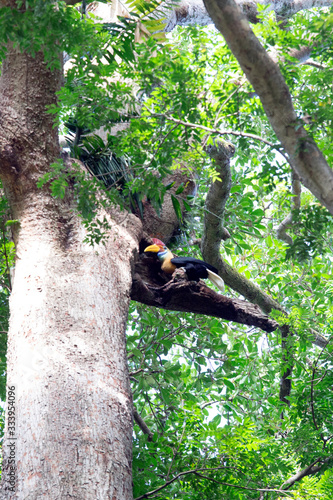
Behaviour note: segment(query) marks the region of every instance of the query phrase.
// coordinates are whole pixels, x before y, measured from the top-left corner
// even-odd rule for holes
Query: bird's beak
[[[151,245],[145,248],[144,252],[148,252],[157,253],[160,251],[160,247],[156,244],[152,244],[154,245]]]

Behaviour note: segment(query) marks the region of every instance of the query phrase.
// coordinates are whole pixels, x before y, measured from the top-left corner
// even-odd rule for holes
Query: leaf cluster
[[[290,410],[284,409],[278,398],[280,351],[276,342],[279,338],[264,339],[260,332],[251,331],[212,319],[161,312],[151,309],[142,309],[133,304],[131,311],[128,334],[129,365],[135,406],[151,432],[151,440],[135,425],[134,444],[134,493],[136,497],[163,486],[163,498],[231,498],[258,498],[259,489],[278,489],[287,477],[320,456],[323,461],[332,454],[330,440],[323,451],[322,432],[328,440],[332,433],[330,415],[333,401],[322,397],[331,383],[327,367],[328,358],[317,364],[315,378],[311,369],[301,366],[309,352],[309,339],[294,343],[294,350],[301,356],[295,370],[295,393]],[[315,406],[315,424],[311,410],[311,400]],[[311,391],[311,379],[315,380],[316,388]],[[312,489],[318,484],[318,479],[313,479]],[[279,419],[283,408],[285,420]],[[270,498],[277,498],[272,492]]]

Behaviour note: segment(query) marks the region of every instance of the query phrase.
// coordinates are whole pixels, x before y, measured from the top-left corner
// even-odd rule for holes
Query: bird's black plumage
[[[204,279],[208,278],[208,274],[207,269],[217,274],[218,270],[213,266],[199,259],[194,258],[190,257],[175,257],[171,259],[171,263],[175,265],[178,268],[183,267],[185,270],[189,280],[197,281],[200,279]]]

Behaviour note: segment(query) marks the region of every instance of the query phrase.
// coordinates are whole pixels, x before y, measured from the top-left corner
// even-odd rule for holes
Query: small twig
[[[139,373],[144,371],[144,369],[142,368],[139,369],[133,372],[129,372],[129,376],[134,376]]]
[[[133,416],[135,421],[138,425],[142,431],[143,433],[148,435],[148,441],[151,441],[153,436],[153,434],[150,430],[147,425],[138,412],[134,407],[133,412]]]
[[[210,480],[219,484],[244,490],[256,491],[261,492],[277,492],[280,494],[285,494],[286,492],[282,490],[278,489],[260,488],[254,488],[236,485],[216,480],[215,478],[211,478],[197,472],[193,472],[197,475],[202,478]]]
[[[163,430],[163,428],[160,421],[159,420],[157,416],[151,403],[150,399],[146,392],[145,397],[146,401],[147,401],[152,412],[155,420],[162,430]]]
[[[281,144],[275,144],[255,134],[230,130],[221,130],[214,128],[207,127],[202,125],[196,124],[175,118],[169,115],[160,113],[157,114],[152,112],[147,108],[146,109],[150,112],[152,117],[163,117],[166,119],[187,127],[200,129],[206,131],[211,134],[216,134],[221,136],[228,135],[232,135],[240,137],[245,137],[254,139],[264,143],[268,145],[272,148],[278,150],[281,154]]]
[[[316,371],[316,364],[318,363],[315,363],[315,365],[312,370],[311,387],[311,399],[310,401],[312,418],[314,426],[317,431],[319,431],[319,428],[316,420],[314,406],[314,379]]]
[[[220,402],[221,401],[217,400],[215,401],[211,401],[206,403],[201,406],[201,409],[203,409],[207,407],[208,406],[216,404]]]

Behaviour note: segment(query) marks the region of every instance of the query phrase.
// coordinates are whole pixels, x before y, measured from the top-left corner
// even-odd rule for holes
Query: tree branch
[[[307,476],[312,475],[320,471],[323,465],[327,463],[333,459],[333,457],[327,457],[329,458],[321,459],[317,459],[307,467],[305,469],[301,470],[295,474],[295,475],[290,478],[281,486],[281,490],[286,490],[288,489],[294,484],[302,479]],[[321,463],[316,468],[315,465],[319,462]]]
[[[214,478],[210,478],[209,476],[205,476],[200,472],[207,472],[219,470],[227,468],[222,466],[211,469],[200,468],[186,471],[182,472],[178,474],[168,481],[159,487],[136,498],[133,500],[142,500],[147,498],[151,496],[165,488],[181,477],[190,474],[194,474],[204,478],[218,483],[219,484],[239,489],[251,491],[266,492],[275,492],[286,495],[286,492],[281,489],[257,488],[253,488],[219,481]]]
[[[140,275],[137,272],[134,277],[131,294],[131,299],[152,306],[170,310],[196,313],[216,317],[246,325],[258,327],[267,332],[272,332],[278,327],[277,323],[261,312],[260,308],[253,304],[240,299],[232,299],[220,294],[209,288],[201,281],[197,283],[192,281],[188,281],[184,272],[178,269],[174,278],[163,286],[153,285],[143,281]]]
[[[314,337],[315,338],[314,343],[316,345],[319,347],[323,348],[327,346],[328,342],[328,341],[325,336],[324,336],[318,332],[310,328],[309,330]]]
[[[202,254],[204,259],[218,269],[219,273],[227,285],[242,295],[251,302],[258,305],[267,314],[271,313],[272,309],[283,310],[279,303],[275,301],[267,294],[249,280],[239,273],[221,258],[220,251],[220,247],[223,231],[223,218],[226,202],[229,196],[231,184],[230,163],[230,159],[234,152],[233,146],[223,141],[216,141],[215,146],[210,146],[206,149],[207,153],[215,162],[215,168],[219,172],[222,182],[217,181],[212,184],[206,199],[206,207],[204,222],[204,230],[201,245]]]
[[[254,34],[244,16],[234,0],[205,0],[206,7],[217,28],[223,35],[229,47],[233,53],[261,101],[266,114],[277,137],[288,154],[290,161],[302,182],[323,205],[333,214],[333,172],[315,142],[308,134],[298,118],[293,105],[291,95],[278,66],[269,56]]]
[[[230,143],[220,140],[214,142],[214,146],[210,145],[205,148],[206,153],[212,158],[216,159],[217,170],[220,175],[220,180],[213,182],[210,188],[206,199],[205,206],[204,227],[201,241],[201,245],[205,248],[206,242],[216,242],[215,252],[219,255],[220,240],[224,239],[225,232],[224,223],[224,216],[226,204],[230,194],[231,182],[230,158],[235,154],[235,147]]]

